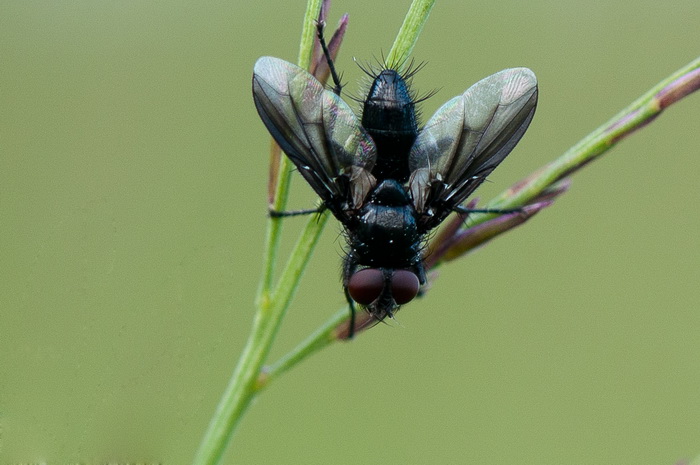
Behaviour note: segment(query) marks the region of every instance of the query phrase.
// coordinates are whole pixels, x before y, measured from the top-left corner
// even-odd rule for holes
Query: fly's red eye
[[[353,300],[362,305],[368,305],[375,301],[380,295],[384,287],[384,277],[382,272],[378,269],[367,268],[354,273],[350,278],[348,282],[348,291]]]
[[[420,286],[419,280],[415,273],[405,270],[397,270],[392,274],[391,285],[391,294],[397,304],[402,305],[407,303],[414,299],[418,293]]]

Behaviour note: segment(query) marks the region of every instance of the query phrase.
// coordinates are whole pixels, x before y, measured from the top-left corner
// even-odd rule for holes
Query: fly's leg
[[[503,209],[493,208],[489,208],[477,209],[460,206],[457,206],[452,210],[460,214],[483,213],[505,214],[512,213],[520,213],[524,210],[520,207]]]
[[[346,286],[345,291],[346,299],[349,305],[350,312],[350,316],[348,330],[348,334],[347,339],[354,339],[355,330],[356,316],[356,311],[354,302],[350,296]]]
[[[269,216],[272,218],[280,218],[298,216],[312,214],[318,214],[322,213],[325,209],[323,206],[318,208],[312,209],[297,210],[287,211],[279,211],[271,209],[269,211]]]
[[[321,21],[316,22],[317,31],[317,35],[325,58],[327,62],[334,85],[333,91],[336,95],[340,96],[341,91],[342,87],[340,80],[335,68],[334,63],[331,57],[324,37],[323,30],[325,26],[325,23]]]

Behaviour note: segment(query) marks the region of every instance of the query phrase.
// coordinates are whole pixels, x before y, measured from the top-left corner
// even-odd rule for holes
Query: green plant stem
[[[434,5],[435,0],[414,0],[411,5],[407,14],[387,57],[386,62],[398,67],[402,65],[410,55],[425,24]]]
[[[261,299],[251,334],[237,366],[215,412],[204,440],[195,459],[194,464],[216,464],[220,459],[239,421],[258,390],[257,383],[258,374],[267,356],[285,313],[296,289],[309,255],[315,246],[320,234],[316,233],[322,229],[328,218],[328,214],[323,214],[314,222],[310,222],[300,236],[289,261],[280,278],[280,283],[273,299]],[[287,299],[276,298],[276,294],[289,295]]]
[[[258,292],[258,305],[261,300],[269,299],[272,281],[281,234],[282,226],[282,218],[270,218],[266,236],[266,249],[261,286]],[[298,61],[298,65],[304,69],[309,69],[313,57],[314,43],[316,36],[315,20],[318,16],[321,6],[321,0],[309,0],[303,22]],[[291,163],[287,157],[282,156],[280,160],[277,183],[272,204],[273,209],[277,211],[285,211],[291,182]],[[322,228],[317,232],[320,234]]]
[[[700,87],[700,76],[693,76],[694,82],[682,81],[682,77],[691,76],[700,70],[700,57],[663,80],[624,110],[588,135],[555,160],[536,171],[526,179],[500,194],[487,204],[489,208],[506,208],[523,205],[534,198],[547,188],[553,185],[612,147],[623,138],[643,126],[658,115],[664,109]],[[261,383],[260,387],[266,386],[280,375],[298,363],[336,340],[334,334],[336,328],[349,318],[345,307],[320,327],[310,336],[282,358],[265,369],[260,378]],[[660,95],[662,93],[679,93],[680,97],[664,104]],[[474,214],[475,220],[470,226],[483,222],[494,216],[489,214]]]
[[[275,363],[265,368],[261,373],[258,379],[257,389],[261,390],[269,385],[269,382],[277,378],[286,371],[314,353],[318,351],[338,340],[335,334],[338,325],[349,319],[347,306],[336,312],[333,316],[306,339]]]
[[[266,239],[266,251],[261,282],[256,301],[257,311],[249,338],[203,438],[193,461],[194,465],[214,465],[219,463],[242,416],[251,402],[256,391],[255,386],[259,372],[269,351],[297,283],[322,230],[328,215],[324,214],[315,220],[309,221],[299,240],[281,277],[277,295],[281,290],[289,293],[289,299],[276,299],[270,295],[270,291],[281,231],[281,222],[279,218],[269,218]],[[309,0],[304,18],[299,57],[299,65],[305,69],[309,67],[311,61],[315,36],[314,21],[318,16],[322,0]],[[286,205],[290,180],[290,166],[286,157],[282,157],[278,173],[279,177],[272,208],[283,210]]]

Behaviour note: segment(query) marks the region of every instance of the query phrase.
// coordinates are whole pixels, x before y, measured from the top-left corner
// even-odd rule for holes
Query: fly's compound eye
[[[414,299],[418,293],[420,286],[419,279],[413,272],[405,270],[395,270],[392,276],[391,283],[391,293],[393,298],[398,305],[402,305],[407,303]]]
[[[352,275],[348,283],[348,291],[353,300],[362,305],[369,305],[378,299],[384,290],[385,282],[385,277],[383,272],[378,269],[368,268],[359,271]],[[399,306],[407,303],[414,299],[418,293],[420,286],[419,279],[413,272],[406,270],[396,270],[391,273],[391,277],[389,284],[392,298]]]
[[[362,305],[368,305],[375,301],[380,295],[384,287],[384,278],[383,273],[379,269],[367,268],[354,273],[350,278],[348,284],[348,291],[353,300]]]

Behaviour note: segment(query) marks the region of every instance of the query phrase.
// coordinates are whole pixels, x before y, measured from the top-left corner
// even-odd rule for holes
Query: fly
[[[378,321],[393,316],[400,306],[414,299],[427,281],[423,253],[427,235],[453,211],[464,213],[474,212],[461,205],[512,150],[524,134],[534,114],[538,95],[535,73],[526,68],[506,69],[477,82],[462,94],[448,101],[420,129],[416,109],[417,100],[409,85],[414,71],[386,66],[377,72],[365,71],[373,80],[363,104],[361,120],[356,116],[346,102],[340,98],[340,85],[327,52],[335,87],[329,91],[307,71],[278,58],[262,57],[255,64],[253,78],[253,98],[260,117],[275,140],[323,202],[323,209],[328,209],[343,226],[348,245],[342,271],[343,288],[351,311],[349,338],[353,335],[355,324],[355,302],[363,307]],[[320,25],[319,38],[326,51]]]

